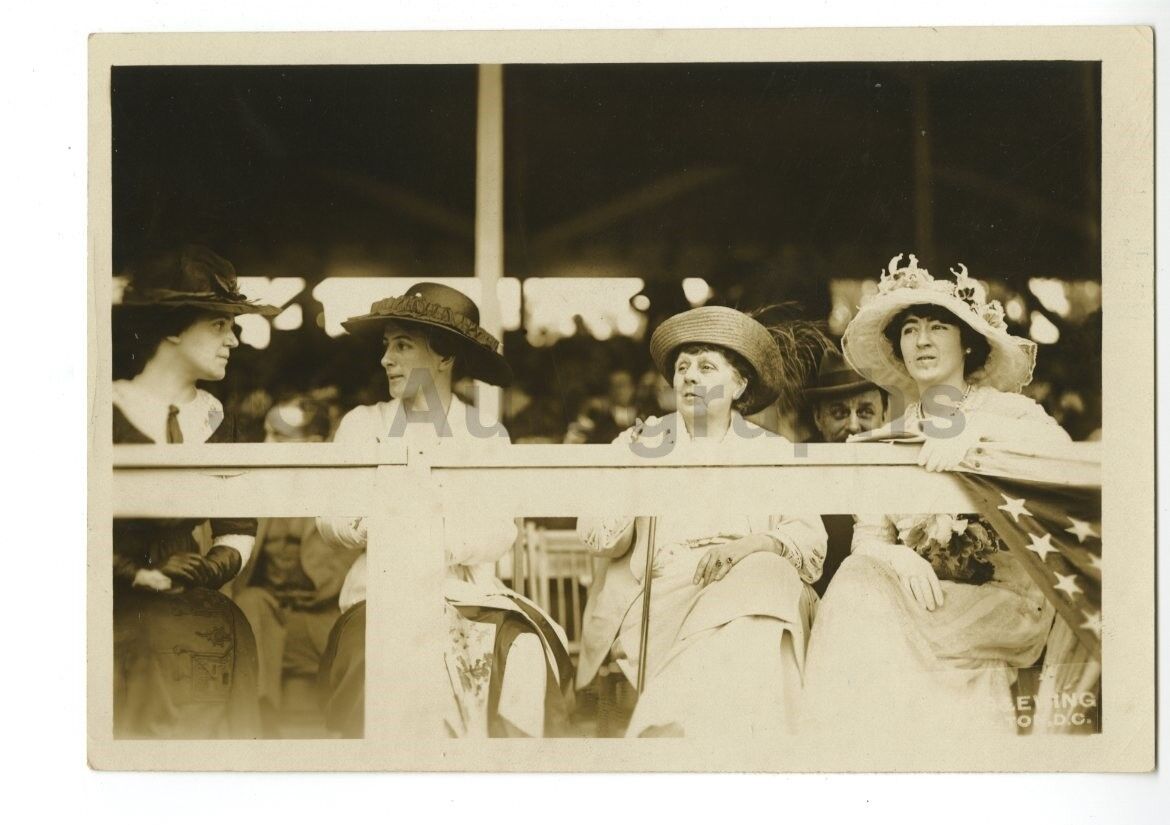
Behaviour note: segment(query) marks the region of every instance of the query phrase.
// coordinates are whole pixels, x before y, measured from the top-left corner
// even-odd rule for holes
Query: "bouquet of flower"
[[[940,514],[906,516],[895,520],[899,541],[930,562],[939,580],[948,580],[979,585],[991,580],[994,574],[993,554],[1004,550],[1001,539],[991,526],[979,516],[957,516]]]

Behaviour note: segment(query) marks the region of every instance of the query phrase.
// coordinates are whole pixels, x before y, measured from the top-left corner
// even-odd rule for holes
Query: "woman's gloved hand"
[[[160,569],[163,574],[180,583],[217,590],[237,575],[242,567],[242,557],[236,549],[223,545],[216,545],[205,555],[194,553],[178,554],[168,559]]]
[[[917,458],[918,465],[932,472],[943,472],[956,470],[963,461],[969,450],[985,440],[983,422],[978,415],[967,415],[960,418],[952,418],[950,427],[936,427],[927,422],[920,422],[919,428],[925,438],[924,442]]]
[[[197,553],[181,553],[168,557],[158,571],[177,584],[188,585],[194,584],[199,569],[202,565],[202,556]]]
[[[895,545],[891,544],[881,548],[877,555],[893,569],[906,593],[916,600],[925,610],[932,611],[942,607],[944,603],[944,593],[937,575],[930,562],[905,545]]]
[[[137,570],[134,575],[133,582],[133,586],[137,588],[163,592],[170,590],[173,586],[172,581],[169,577],[160,570],[142,568]]]

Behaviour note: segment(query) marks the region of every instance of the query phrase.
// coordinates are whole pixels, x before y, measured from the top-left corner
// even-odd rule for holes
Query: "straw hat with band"
[[[380,333],[386,323],[392,321],[406,322],[446,332],[459,346],[456,356],[467,374],[471,377],[496,386],[508,386],[513,378],[512,370],[500,352],[500,341],[479,326],[479,310],[475,303],[460,291],[441,284],[423,282],[414,285],[401,296],[382,299],[372,304],[369,313],[347,319],[342,325],[350,333],[375,330]]]
[[[116,307],[128,310],[143,308],[193,308],[232,315],[255,314],[272,317],[280,313],[280,308],[253,302],[239,292],[236,271],[232,263],[206,247],[192,244],[177,251],[153,257],[129,271],[129,281]]]
[[[817,401],[844,397],[872,390],[879,389],[877,385],[867,380],[848,366],[841,354],[831,349],[825,352],[820,361],[815,383],[805,388],[804,394],[807,399]]]
[[[775,339],[761,323],[737,310],[720,306],[707,306],[687,311],[669,318],[656,329],[650,340],[651,355],[660,373],[669,381],[673,380],[674,368],[673,356],[682,347],[689,344],[712,344],[731,350],[745,359],[755,372],[750,394],[750,406],[744,406],[744,412],[748,414],[760,411],[776,400],[784,384],[781,351]]]
[[[861,375],[888,390],[901,392],[909,399],[918,400],[919,388],[885,334],[885,330],[900,312],[912,306],[927,305],[942,307],[987,340],[989,351],[985,364],[966,375],[967,381],[974,386],[989,386],[1005,392],[1018,392],[1031,381],[1036,359],[1036,343],[1007,332],[1003,308],[999,301],[986,299],[986,290],[980,282],[968,276],[966,267],[959,263],[959,270],[951,270],[956,280],[936,279],[918,265],[916,255],[910,255],[906,267],[898,266],[902,258],[901,253],[891,260],[880,281],[877,294],[865,301],[843,335],[842,347],[846,361]]]

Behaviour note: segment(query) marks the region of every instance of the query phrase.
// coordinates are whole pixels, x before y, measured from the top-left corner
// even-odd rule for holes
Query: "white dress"
[[[444,588],[450,647],[443,653],[453,691],[445,722],[449,734],[462,737],[488,736],[491,725],[489,698],[497,631],[492,626],[467,619],[464,614],[475,607],[508,612],[531,630],[517,636],[506,651],[507,666],[499,692],[497,713],[514,729],[528,736],[544,735],[550,672],[554,692],[566,678],[565,632],[534,603],[507,588],[495,575],[495,563],[512,548],[516,535],[516,523],[509,517],[482,513],[470,506],[444,515],[444,548],[447,570]],[[402,439],[413,444],[433,443],[441,436],[430,422],[408,423],[402,436],[390,436],[401,405],[397,399],[352,409],[343,419],[334,437],[334,443],[367,444]],[[325,540],[342,548],[364,548],[367,540],[364,519],[318,518],[318,527]],[[453,397],[447,415],[450,437],[473,448],[482,443],[468,427],[468,417],[478,413]],[[343,611],[366,598],[366,554],[360,555],[351,569],[341,590],[340,605]]]
[[[803,728],[895,736],[983,734],[1016,730],[1011,688],[1019,668],[1033,665],[1043,653],[1055,612],[1023,568],[1007,551],[994,555],[994,578],[982,586],[943,580],[944,606],[929,612],[903,589],[892,567],[868,551],[898,542],[894,523],[901,515],[858,515],[851,554],[838,569],[820,605],[809,648]],[[964,414],[1000,416],[1000,430],[1017,428],[1028,441],[1068,442],[1068,436],[1033,400],[981,386],[972,391],[963,407]],[[916,422],[913,408],[908,416],[911,428]]]
[[[778,737],[794,732],[802,689],[802,674],[807,635],[817,597],[809,585],[820,576],[828,539],[819,516],[737,513],[733,504],[721,503],[658,518],[651,598],[646,684],[627,729],[627,736],[680,735],[692,738]],[[633,550],[615,560],[585,622],[586,648],[615,648],[628,679],[635,681],[639,654],[647,519],[618,518],[580,518],[577,531],[587,546],[602,555],[636,522]],[[731,541],[729,536],[763,534],[773,538],[775,552],[757,552],[740,560],[722,580],[703,586],[692,583],[698,563],[710,547]],[[741,420],[728,437],[755,427]],[[679,449],[687,449],[688,435],[679,427]]]

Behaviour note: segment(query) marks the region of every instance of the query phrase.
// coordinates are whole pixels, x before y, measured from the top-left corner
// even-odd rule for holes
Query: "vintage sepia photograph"
[[[207,740],[216,740],[216,768],[491,770],[1136,770],[1153,759],[1153,640],[1153,552],[1151,203],[1133,184],[1152,186],[1152,144],[1132,126],[1152,116],[1151,44],[1138,29],[854,32],[854,38],[745,33],[712,44],[695,32],[641,51],[632,38],[477,35],[466,49],[431,36],[109,36],[91,44],[91,427],[91,523],[89,612],[91,761],[98,767],[206,767]]]

